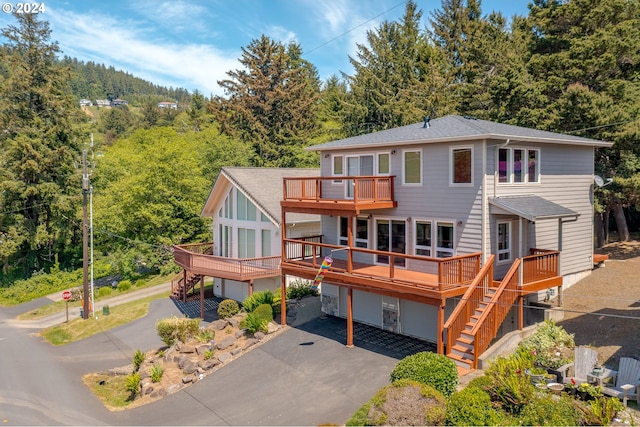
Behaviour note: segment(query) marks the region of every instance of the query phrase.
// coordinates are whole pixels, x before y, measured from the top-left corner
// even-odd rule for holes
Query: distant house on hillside
[[[158,103],[157,107],[161,109],[170,109],[177,110],[178,106],[178,103],[176,102],[172,102],[164,101]]]
[[[110,107],[111,105],[111,101],[107,99],[100,99],[96,100],[96,105],[99,107]]]
[[[111,106],[116,107],[126,105],[128,105],[128,101],[119,98],[112,101],[111,102]]]
[[[85,99],[81,99],[79,103],[81,107],[84,107],[93,106],[93,104],[91,100]]]

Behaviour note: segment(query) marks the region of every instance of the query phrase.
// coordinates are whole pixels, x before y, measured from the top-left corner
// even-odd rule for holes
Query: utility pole
[[[88,319],[89,315],[89,296],[88,269],[88,235],[87,204],[87,200],[90,189],[89,176],[87,166],[87,151],[86,148],[83,152],[83,168],[82,183],[83,205],[83,223],[82,227],[83,235],[83,304],[82,319]]]

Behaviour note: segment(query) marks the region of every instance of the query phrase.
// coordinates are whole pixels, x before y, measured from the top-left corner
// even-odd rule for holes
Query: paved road
[[[24,306],[0,310],[0,353],[3,357],[0,372],[0,420],[6,425],[299,425],[342,424],[383,385],[387,384],[390,371],[402,355],[397,351],[399,342],[379,343],[379,333],[367,334],[366,328],[356,332],[356,348],[344,347],[344,321],[332,317],[312,321],[299,328],[290,328],[190,387],[151,404],[125,411],[109,412],[82,383],[81,375],[129,363],[136,348],[145,351],[162,346],[154,327],[157,319],[180,314],[178,307],[168,298],[152,302],[149,315],[132,323],[66,346],[53,347],[34,334],[32,329],[18,328],[12,318],[29,309]],[[415,351],[414,343],[409,345],[408,350]],[[45,300],[28,305],[44,304]],[[366,338],[375,336],[375,341]]]

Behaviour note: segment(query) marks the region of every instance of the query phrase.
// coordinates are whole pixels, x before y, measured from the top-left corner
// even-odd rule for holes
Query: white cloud
[[[218,95],[224,94],[217,84],[217,80],[226,78],[226,72],[239,66],[239,52],[226,52],[207,45],[190,43],[186,44],[155,42],[148,39],[144,29],[137,28],[134,22],[124,23],[109,17],[92,15],[80,15],[69,12],[49,14],[50,22],[56,38],[65,54],[83,60],[91,60],[124,69],[134,75],[160,85],[178,87],[189,85],[188,90],[199,89],[207,96],[212,93]]]
[[[284,45],[288,44],[288,43],[297,41],[295,32],[293,32],[283,27],[279,26],[268,26],[265,31],[265,35],[272,39],[281,43]]]

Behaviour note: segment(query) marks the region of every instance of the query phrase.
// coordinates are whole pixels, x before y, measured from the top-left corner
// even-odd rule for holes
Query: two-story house
[[[274,290],[280,288],[281,227],[291,239],[302,238],[313,241],[319,241],[320,219],[319,215],[299,214],[290,214],[285,223],[281,222],[282,180],[291,177],[307,177],[319,175],[319,169],[254,168],[250,167],[223,167],[218,175],[200,215],[212,218],[212,242],[173,246],[174,262],[184,269],[172,280],[172,297],[184,301],[199,283],[201,315],[204,319],[204,283],[206,277],[213,278],[213,296],[232,299],[241,302],[254,292],[267,289]],[[294,246],[286,256],[292,259],[302,258],[302,253],[291,252],[302,248]]]
[[[406,126],[321,144],[308,148],[320,153],[321,171],[320,177],[284,179],[283,223],[289,215],[305,213],[322,215],[322,243],[294,241],[283,231],[283,245],[311,247],[312,257],[289,260],[283,252],[282,273],[313,279],[326,257],[331,264],[321,285],[323,311],[347,319],[347,345],[353,345],[353,321],[437,342],[438,351],[458,360],[460,366],[474,368],[478,357],[495,337],[503,320],[511,316],[522,329],[525,299],[536,299],[541,291],[569,286],[589,273],[593,266],[593,206],[594,148],[611,146],[606,142],[452,115]]]

